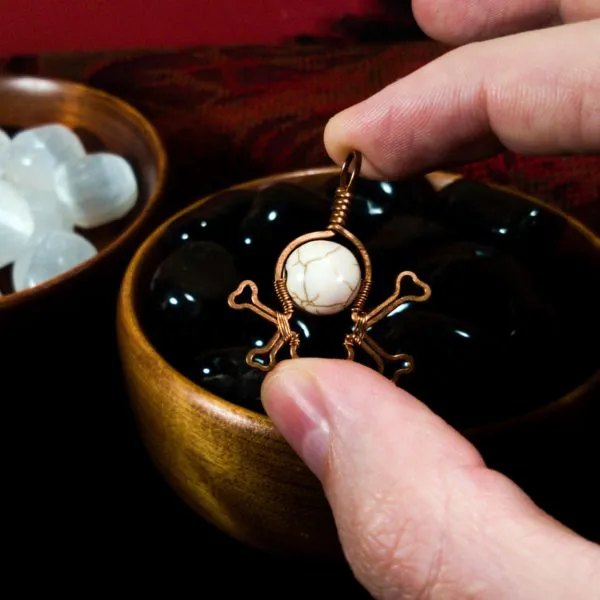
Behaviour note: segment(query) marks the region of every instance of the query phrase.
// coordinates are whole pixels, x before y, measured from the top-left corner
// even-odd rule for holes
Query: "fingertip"
[[[451,40],[454,41],[456,35],[452,30],[453,28],[449,22],[446,4],[441,0],[412,0],[412,10],[413,16],[419,27],[428,37],[440,42],[447,43]],[[456,5],[453,10],[456,11]],[[449,25],[451,26],[449,32]]]
[[[378,165],[376,161],[371,158],[369,153],[361,142],[361,121],[362,103],[348,108],[334,115],[327,123],[324,130],[324,144],[327,154],[340,168],[350,153],[358,150],[362,155],[361,176],[368,179],[381,180],[387,180],[392,179]]]
[[[297,359],[283,362],[264,380],[262,390],[262,401],[268,415],[277,429],[314,474],[321,480],[324,476],[330,444],[330,428],[327,408],[319,380],[317,379],[318,367],[314,368],[314,363],[324,362],[324,359]]]
[[[479,5],[472,7],[470,3],[458,2],[454,0],[412,0],[413,15],[421,30],[429,37],[439,42],[455,46],[464,44],[479,38],[486,24],[490,19],[490,8]]]
[[[272,411],[276,409],[278,400],[285,391],[285,375],[288,370],[294,368],[294,362],[288,359],[278,362],[274,369],[268,372],[263,380],[261,387],[261,402],[265,410],[269,416]]]
[[[346,133],[345,128],[347,120],[346,114],[348,109],[338,113],[329,119],[324,129],[323,139],[326,152],[333,161],[335,163],[341,166],[351,149],[350,149],[345,138]]]

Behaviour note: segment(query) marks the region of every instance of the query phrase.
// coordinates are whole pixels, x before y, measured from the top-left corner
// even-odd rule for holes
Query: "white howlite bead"
[[[4,130],[0,129],[0,177],[3,177],[4,173],[5,166],[8,154],[8,149],[11,143],[11,138]]]
[[[108,153],[95,153],[61,165],[55,172],[55,187],[58,197],[67,209],[77,226],[84,228],[94,228],[122,218],[135,206],[138,198],[138,186],[136,176],[128,161],[119,155]]]
[[[286,262],[286,283],[288,292],[297,306],[309,313],[317,315],[330,315],[340,312],[352,304],[359,290],[361,281],[361,270],[355,255],[343,245],[327,240],[317,240],[306,243],[292,252]]]
[[[12,140],[8,149],[4,175],[7,180],[19,187],[26,187],[50,190],[54,188],[54,173],[56,168],[65,161],[69,161],[85,155],[85,149],[78,136],[69,128],[61,124],[49,124],[20,131]]]
[[[41,236],[33,246],[17,258],[12,267],[12,281],[15,292],[34,287],[74,268],[97,254],[96,248],[87,240],[80,235],[72,232],[60,231],[52,231]]]

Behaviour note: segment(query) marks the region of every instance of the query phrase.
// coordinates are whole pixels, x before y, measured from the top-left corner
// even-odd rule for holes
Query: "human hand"
[[[321,481],[334,515],[343,549],[356,577],[375,598],[554,600],[600,599],[600,547],[576,535],[538,508],[516,485],[501,474],[487,468],[475,447],[419,401],[371,370],[353,362],[316,359],[284,361],[267,377],[262,391],[265,408],[276,426]],[[584,21],[600,14],[599,0],[414,0],[415,13],[425,31],[446,42],[465,44],[333,118],[325,131],[326,146],[333,159],[341,164],[351,148],[363,152],[363,172],[370,177],[395,179],[456,162],[479,159],[503,146],[521,153],[586,153],[600,150],[600,19]],[[552,25],[559,16],[573,23],[488,41],[477,41],[522,29]]]
[[[557,154],[592,153],[600,151],[600,0],[412,0],[415,15],[426,32],[444,42],[462,45],[385,88],[378,93],[334,116],[326,126],[324,138],[326,148],[332,159],[341,165],[351,149],[363,152],[362,174],[373,178],[395,179],[453,164],[480,159],[504,148],[523,154]],[[484,39],[526,28],[546,26],[561,16],[565,24],[492,39]]]
[[[475,447],[419,401],[371,369],[350,361],[302,358],[280,363],[263,383],[263,403],[274,424],[320,480],[330,503],[344,553],[358,581],[377,599],[468,600],[592,600],[600,598],[600,547],[572,532],[538,508],[515,484],[498,472],[487,468]]]

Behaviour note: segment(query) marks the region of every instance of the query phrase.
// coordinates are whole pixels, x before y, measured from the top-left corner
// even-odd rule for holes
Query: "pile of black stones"
[[[460,179],[436,193],[425,177],[396,182],[358,180],[348,226],[366,245],[373,263],[373,287],[368,306],[374,306],[392,294],[397,273],[410,269],[432,287],[432,298],[426,303],[409,303],[374,326],[368,333],[389,353],[407,353],[414,357],[416,369],[397,384],[419,398],[454,426],[468,428],[518,416],[556,400],[586,379],[597,365],[597,335],[596,314],[600,292],[590,280],[570,228],[563,216],[525,197],[469,179]],[[263,303],[279,309],[273,288],[274,265],[282,249],[297,236],[326,227],[337,181],[335,177],[312,189],[285,182],[274,183],[256,191],[227,191],[175,221],[161,238],[159,251],[140,304],[143,326],[153,344],[171,365],[200,386],[233,403],[261,413],[260,388],[265,373],[248,367],[244,359],[249,349],[264,346],[275,330],[273,325],[249,311],[232,311],[226,299],[243,279],[256,281]],[[326,317],[297,312],[291,324],[301,337],[300,355],[344,359],[343,339],[350,327],[348,312]],[[357,358],[371,367],[373,363],[359,352]]]

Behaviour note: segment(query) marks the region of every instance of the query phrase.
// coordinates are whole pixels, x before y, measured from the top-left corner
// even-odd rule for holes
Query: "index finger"
[[[331,119],[325,129],[324,139],[328,154],[340,165],[350,150],[359,150],[364,155],[363,172],[365,176],[392,179],[486,157],[503,147],[522,154],[551,154],[593,153],[600,150],[600,19],[467,45],[447,53],[360,103],[343,111]]]

